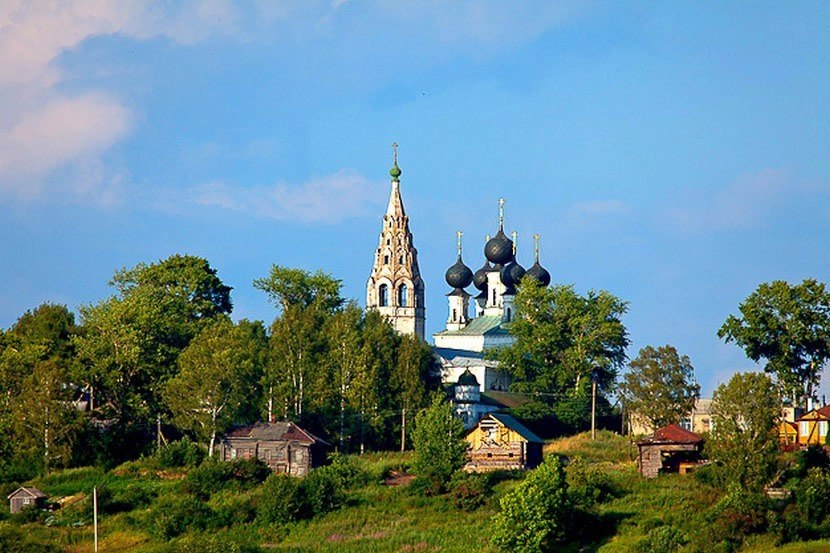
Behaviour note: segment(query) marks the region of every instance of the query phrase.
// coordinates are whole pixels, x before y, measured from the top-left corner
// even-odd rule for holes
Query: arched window
[[[457,311],[458,310],[454,309],[452,311],[452,320],[453,322],[457,321]]]
[[[381,284],[378,290],[379,306],[383,307],[388,306],[388,286],[385,284]]]
[[[407,306],[408,302],[408,289],[406,284],[401,284],[398,290],[398,305],[402,307]]]
[[[387,265],[389,264],[389,255],[387,254],[388,255],[384,255],[384,264]]]
[[[507,308],[507,322],[510,322],[512,319],[512,312],[510,308]]]

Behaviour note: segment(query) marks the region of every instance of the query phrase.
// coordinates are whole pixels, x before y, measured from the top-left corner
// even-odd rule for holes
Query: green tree
[[[340,450],[345,451],[347,416],[353,395],[352,388],[360,373],[363,312],[354,302],[350,302],[343,310],[335,314],[329,319],[326,329],[327,352],[326,356],[330,382],[334,385],[329,388],[337,405],[338,417],[338,434]]]
[[[213,456],[216,436],[235,422],[250,422],[244,419],[247,405],[255,404],[254,397],[260,369],[258,365],[261,356],[259,352],[265,347],[264,335],[260,335],[245,324],[235,325],[229,321],[220,319],[206,327],[179,356],[181,372],[167,383],[165,398],[176,423],[179,427],[191,431],[201,440],[207,442],[209,458]]]
[[[416,415],[415,426],[412,435],[415,452],[414,468],[419,475],[430,480],[434,489],[438,490],[443,489],[450,480],[453,473],[463,467],[467,458],[467,443],[464,437],[465,431],[462,423],[453,413],[451,404],[445,400],[441,393],[435,393],[429,407],[422,410]]]
[[[733,341],[745,350],[746,356],[754,361],[766,360],[765,371],[775,376],[787,395],[796,405],[805,398],[814,397],[814,391],[820,380],[822,367],[830,357],[830,296],[824,284],[812,279],[806,279],[801,284],[791,285],[784,281],[775,281],[762,284],[739,305],[740,316],[729,315],[717,334],[727,342]]]
[[[436,360],[431,348],[416,336],[410,335],[401,336],[396,363],[394,367],[391,382],[396,399],[395,403],[400,410],[401,418],[401,451],[405,450],[409,418],[420,408],[426,405],[429,400],[429,393],[438,388]]]
[[[777,435],[775,430],[781,407],[780,398],[772,381],[762,373],[734,374],[728,383],[719,385],[713,394],[712,413],[712,432],[707,447],[710,458],[718,463],[717,468],[725,483],[734,483],[751,490],[760,490],[774,475],[779,457]]]
[[[70,460],[74,439],[79,429],[79,413],[72,402],[71,391],[67,388],[65,372],[54,358],[36,363],[32,374],[25,378],[19,396],[12,404],[12,416],[15,442],[20,449],[34,459],[40,459],[39,464],[47,474],[54,465],[67,465]]]
[[[571,286],[542,287],[532,279],[524,279],[515,300],[516,317],[510,326],[510,332],[515,338],[513,345],[491,352],[514,378],[513,388],[517,391],[533,394],[540,394],[540,398],[550,403],[555,399],[567,407],[585,404],[591,388],[591,382],[595,380],[601,393],[613,390],[618,371],[626,361],[625,350],[629,343],[627,332],[620,318],[627,310],[627,303],[605,291],[591,292],[584,296],[577,294]]]
[[[313,273],[304,270],[284,267],[273,264],[268,277],[261,278],[254,280],[254,287],[265,292],[268,296],[270,301],[284,310],[290,306],[308,307],[315,303],[327,311],[332,312],[340,308],[344,302],[341,293],[342,282],[319,270]]]
[[[493,542],[504,550],[525,553],[534,553],[552,550],[553,544],[566,538],[571,516],[574,506],[569,494],[565,471],[558,456],[552,455],[546,458],[541,466],[530,472],[524,480],[500,500],[501,511],[495,515],[493,527]]]
[[[630,370],[624,377],[621,389],[622,397],[629,412],[635,414],[655,429],[671,423],[679,423],[683,416],[692,410],[700,392],[700,387],[694,379],[694,369],[688,357],[679,355],[674,347],[667,345],[655,349],[649,345],[641,349],[638,355],[629,365]]]

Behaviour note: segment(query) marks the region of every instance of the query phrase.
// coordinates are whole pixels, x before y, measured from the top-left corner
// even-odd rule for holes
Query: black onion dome
[[[540,284],[545,287],[549,285],[551,281],[551,276],[549,272],[539,264],[538,260],[531,268],[527,270],[526,275],[534,279]]]
[[[463,374],[458,378],[457,385],[460,386],[479,386],[479,382],[473,373],[467,368]]]
[[[513,257],[513,243],[504,233],[500,228],[497,234],[486,243],[484,252],[487,260],[495,264],[507,264]]]
[[[467,288],[473,280],[473,274],[470,268],[464,264],[460,257],[459,258],[456,263],[447,270],[445,276],[445,280],[451,287],[460,289]]]
[[[473,282],[474,286],[479,290],[486,290],[488,282],[487,273],[492,271],[492,267],[489,262],[490,261],[485,261],[485,263],[480,269],[476,271],[474,275]]]
[[[514,260],[502,267],[500,274],[500,279],[506,288],[505,293],[510,294],[515,293],[515,288],[521,281],[525,274],[525,269],[517,262]]]

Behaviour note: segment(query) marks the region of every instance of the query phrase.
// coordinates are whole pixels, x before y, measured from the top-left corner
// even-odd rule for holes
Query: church
[[[539,263],[539,236],[535,235],[535,262],[527,271],[517,260],[516,233],[510,238],[504,232],[504,202],[502,198],[499,202],[498,228],[495,235],[486,239],[483,265],[474,273],[463,261],[462,232],[457,233],[458,258],[446,271],[445,280],[450,289],[448,293],[448,315],[445,328],[433,335],[435,354],[441,364],[441,381],[456,388],[456,410],[467,426],[471,426],[487,413],[499,408],[500,402],[493,397],[509,389],[510,375],[499,369],[497,361],[485,358],[486,350],[512,345],[514,339],[507,328],[515,315],[514,301],[518,286],[524,277],[532,278],[544,286],[550,285],[552,275]],[[392,186],[371,274],[367,283],[366,308],[381,311],[399,333],[413,334],[425,340],[425,289],[418,265],[418,256],[401,195],[400,179],[402,172],[397,163],[397,144],[394,144],[394,162],[390,172]],[[473,285],[475,296],[466,290]]]

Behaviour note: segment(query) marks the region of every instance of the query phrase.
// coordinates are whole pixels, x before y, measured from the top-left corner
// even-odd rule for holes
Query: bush
[[[208,460],[201,465],[189,471],[183,482],[183,489],[201,499],[206,500],[213,494],[225,488],[246,489],[264,482],[271,473],[271,471],[264,462],[258,459],[245,460],[241,459],[230,462]]]
[[[4,553],[60,553],[62,550],[59,546],[46,542],[39,541],[26,530],[7,525],[0,525],[0,550]]]
[[[314,517],[334,510],[340,507],[345,499],[344,491],[340,475],[337,470],[330,467],[323,467],[312,470],[301,482],[306,505]]]
[[[196,467],[205,459],[205,452],[199,445],[185,437],[184,439],[170,443],[161,447],[155,452],[154,457],[156,464],[159,468]]]
[[[151,533],[162,539],[170,539],[180,535],[190,530],[203,530],[213,525],[214,521],[213,513],[210,508],[197,498],[185,496],[181,497],[166,496],[159,499],[147,513],[146,526]]]
[[[237,538],[232,538],[223,534],[190,534],[181,537],[170,544],[170,549],[171,553],[190,553],[197,551],[200,553],[259,553],[263,550],[248,540]]]
[[[760,493],[749,492],[734,485],[724,497],[707,513],[708,525],[702,537],[706,543],[719,544],[726,550],[735,550],[740,547],[746,537],[750,535],[763,533],[768,528],[768,502],[765,496]]]
[[[489,475],[483,474],[475,474],[457,473],[451,482],[449,495],[454,506],[461,510],[468,511],[473,511],[484,505],[488,497],[492,491],[492,483]]]
[[[121,490],[113,491],[108,485],[97,486],[98,505],[100,512],[108,514],[113,514],[121,512],[128,512],[140,508],[144,508],[151,504],[156,494],[148,491],[141,486],[136,484],[131,484]]]
[[[334,453],[329,458],[330,462],[327,467],[338,480],[341,487],[346,489],[368,485],[373,479],[372,474],[357,461],[354,457],[345,455],[338,453]]]
[[[653,529],[642,539],[637,543],[636,550],[640,553],[673,553],[688,542],[683,533],[675,527],[670,526],[660,526]]]
[[[576,506],[587,511],[593,510],[597,504],[608,500],[614,496],[614,490],[611,481],[607,474],[579,460],[575,460],[569,464],[566,470],[569,493]]]
[[[493,532],[493,540],[496,545],[511,551],[534,553],[551,549],[554,543],[564,539],[570,522],[573,505],[568,493],[568,486],[564,469],[559,456],[548,456],[540,467],[534,470],[512,491],[504,496],[500,501],[501,511],[494,517]]]
[[[415,469],[418,474],[429,479],[438,492],[443,490],[455,471],[461,468],[466,462],[467,443],[464,439],[465,430],[460,420],[453,415],[451,405],[445,401],[441,394],[436,394],[430,406],[417,414],[412,437],[415,450]]]
[[[298,479],[282,474],[272,474],[260,489],[257,504],[256,502],[257,519],[267,524],[283,524],[305,517],[309,514],[302,487]]]
[[[232,478],[243,488],[250,488],[258,485],[262,483],[268,478],[272,471],[265,462],[259,459],[240,459],[230,463],[232,468],[231,471]]]

